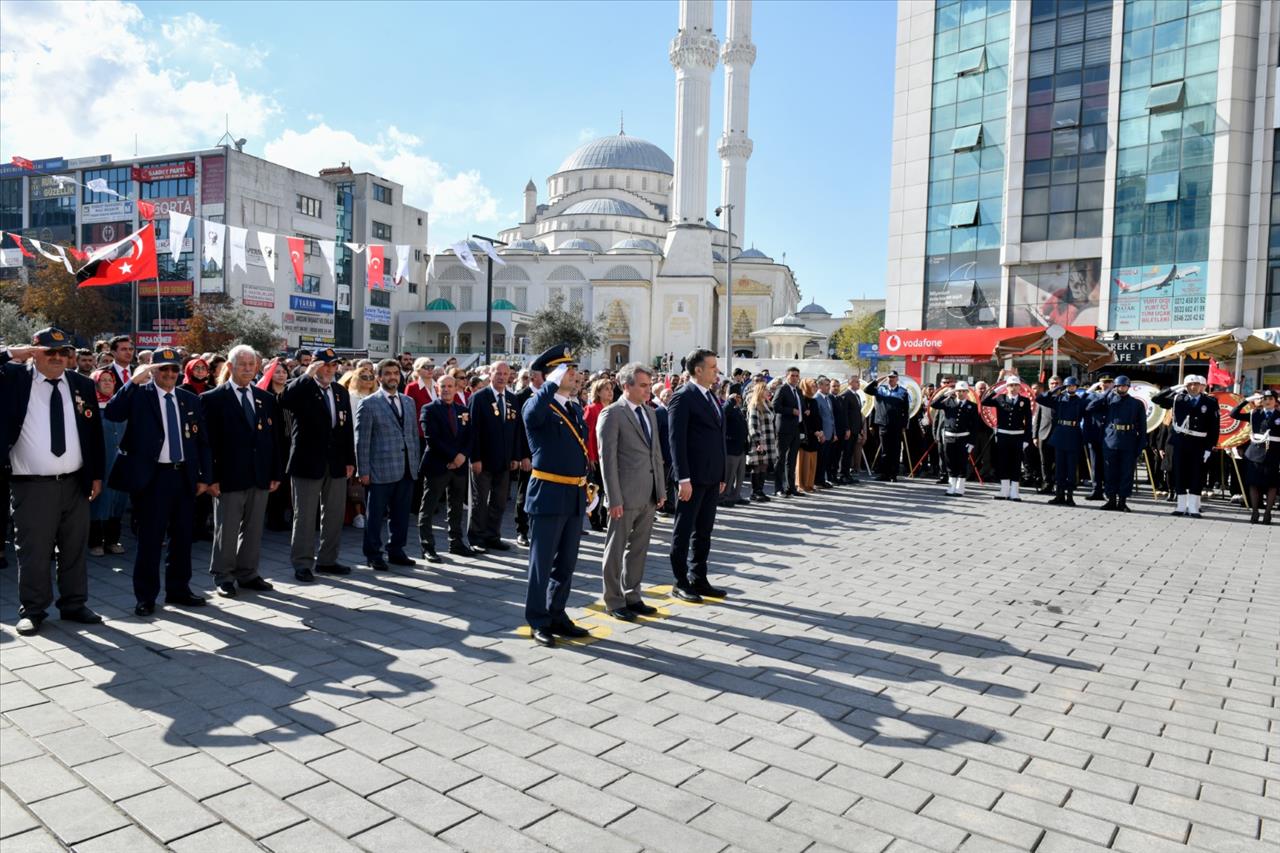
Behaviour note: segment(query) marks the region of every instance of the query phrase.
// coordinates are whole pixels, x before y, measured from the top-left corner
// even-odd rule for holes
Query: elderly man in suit
[[[622,367],[618,375],[625,396],[602,411],[597,427],[601,471],[608,508],[608,522],[603,561],[603,594],[606,610],[617,619],[634,622],[638,615],[653,615],[657,609],[644,603],[640,591],[656,510],[664,504],[666,476],[662,458],[656,413],[647,405],[652,385],[652,372],[642,364],[634,362]]]
[[[418,518],[419,532],[425,561],[432,563],[442,562],[435,548],[433,529],[433,518],[440,499],[445,496],[447,502],[447,520],[451,554],[468,557],[478,554],[463,539],[464,505],[468,488],[467,471],[473,443],[473,423],[471,413],[456,397],[456,380],[448,374],[439,377],[436,398],[419,411],[419,424],[426,439],[420,469],[426,480]]]
[[[93,382],[72,370],[75,348],[67,333],[52,327],[36,332],[29,347],[11,347],[0,355],[0,448],[10,459],[13,519],[18,563],[19,609],[18,634],[37,634],[53,599],[52,568],[56,565],[59,598],[56,603],[62,619],[84,624],[97,624],[103,619],[87,606],[87,556],[90,502],[101,493],[105,462],[105,446]]]
[[[160,588],[160,556],[167,536],[169,548],[164,581],[165,603],[193,607],[203,606],[206,600],[190,590],[192,528],[196,497],[206,492],[212,480],[212,458],[200,397],[177,386],[182,361],[176,350],[166,348],[155,351],[152,364],[139,366],[107,404],[102,414],[111,421],[126,424],[117,460],[109,477],[111,487],[130,494],[138,528],[138,544],[133,573],[137,617],[151,617]]]
[[[421,458],[417,410],[412,398],[398,391],[400,379],[400,363],[388,357],[377,365],[379,390],[361,400],[356,415],[356,441],[357,471],[361,484],[367,487],[367,520],[364,532],[363,550],[369,566],[375,570],[388,570],[388,563],[409,567],[416,563],[405,551],[413,491]],[[386,546],[387,558],[383,558],[382,532],[388,514],[390,518],[390,537]]]
[[[317,350],[303,375],[288,382],[280,398],[281,407],[292,413],[290,447],[286,472],[291,475],[293,510],[291,558],[296,580],[313,583],[316,574],[347,575],[352,570],[338,562],[348,482],[355,469],[354,427],[349,392],[334,380],[339,355],[331,348]],[[318,557],[315,549],[317,511],[320,518],[320,544]]]
[[[470,485],[471,489],[471,514],[468,536],[473,546],[500,551],[510,550],[510,545],[502,541],[500,534],[509,494],[511,478],[520,466],[521,459],[517,455],[519,411],[516,407],[516,397],[506,388],[511,370],[505,361],[497,361],[490,369],[490,385],[476,392],[467,402],[472,436]]]
[[[669,407],[670,441],[678,493],[670,558],[676,582],[672,595],[684,601],[701,602],[704,596],[722,598],[728,593],[711,585],[707,578],[707,565],[719,494],[725,489],[726,453],[723,414],[714,391],[718,373],[717,357],[711,350],[698,348],[686,357],[684,366],[691,379],[673,395]],[[691,543],[693,552],[690,564],[689,555]]]
[[[238,588],[261,591],[274,589],[259,573],[261,541],[268,494],[277,490],[284,473],[276,443],[275,424],[279,416],[274,396],[254,386],[252,381],[260,363],[259,355],[248,345],[237,345],[228,353],[231,375],[227,382],[199,396],[205,411],[213,462],[213,481],[208,490],[214,497],[214,537],[210,570],[220,595],[235,598]]]

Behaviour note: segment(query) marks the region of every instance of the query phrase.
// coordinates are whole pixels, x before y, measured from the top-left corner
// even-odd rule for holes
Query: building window
[[[373,196],[374,200],[389,205],[393,203],[393,193],[392,188],[375,183],[372,186]]]
[[[372,340],[381,341],[385,342],[389,340],[390,328],[388,324],[369,322],[369,335]]]
[[[322,203],[320,199],[313,198],[300,194],[296,195],[296,210],[300,213],[307,216],[315,218],[322,218]]]
[[[410,281],[408,285],[408,289],[409,293],[413,294],[417,294],[419,291],[419,286],[417,283]]]
[[[459,299],[458,308],[462,311],[469,311],[473,310],[473,290],[475,289],[470,286],[459,286]]]
[[[1152,112],[1171,109],[1180,109],[1184,104],[1183,97],[1185,85],[1182,79],[1174,82],[1151,87],[1147,94],[1146,109]]]
[[[524,312],[528,311],[528,286],[516,286],[514,290],[512,302],[516,305],[517,310]]]
[[[951,150],[968,150],[977,147],[981,144],[982,134],[982,126],[979,124],[956,129],[951,144]]]
[[[373,289],[369,291],[369,305],[376,307],[390,307],[390,291],[383,289]]]
[[[415,262],[420,262],[422,259],[422,250],[415,248],[414,251],[414,258]]]
[[[304,274],[302,278],[302,284],[298,286],[299,292],[310,294],[318,294],[320,290],[321,281],[319,276],[316,275]]]
[[[86,170],[82,173],[81,182],[87,185],[91,181],[99,179],[105,180],[108,188],[114,191],[124,198],[131,195],[132,186],[131,177],[131,169],[126,166],[121,167]],[[85,187],[83,191],[83,203],[92,204],[116,201],[120,199],[107,193],[94,192]]]
[[[22,181],[20,177],[12,179],[0,180],[0,230],[18,230],[23,228],[23,214]]]
[[[389,240],[393,239],[391,226],[377,221],[372,221],[372,236],[376,239]]]

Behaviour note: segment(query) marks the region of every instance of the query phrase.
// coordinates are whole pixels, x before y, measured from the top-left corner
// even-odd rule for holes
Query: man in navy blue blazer
[[[137,617],[152,616],[160,588],[159,563],[166,535],[169,545],[165,576],[165,603],[196,607],[205,605],[205,599],[190,590],[192,525],[196,497],[206,492],[212,480],[212,459],[200,397],[177,386],[182,359],[174,349],[155,350],[151,365],[140,365],[106,405],[103,415],[109,420],[127,424],[109,482],[111,488],[130,493],[138,528],[138,544],[133,573]]]
[[[468,484],[467,472],[473,444],[473,424],[471,412],[456,398],[456,380],[446,373],[437,382],[437,398],[421,408],[419,418],[425,441],[425,449],[421,460],[420,471],[426,478],[418,520],[420,538],[424,559],[432,563],[442,562],[435,548],[432,520],[441,497],[446,496],[450,554],[473,557],[476,553],[463,539],[463,516]]]
[[[260,548],[268,494],[278,488],[283,475],[283,461],[276,445],[275,421],[279,417],[274,396],[252,384],[260,360],[258,354],[248,346],[238,345],[227,354],[232,374],[225,383],[201,395],[212,454],[213,475],[209,491],[214,497],[214,538],[210,570],[221,596],[236,597],[238,588],[263,591],[274,588],[259,574]]]
[[[714,390],[718,379],[717,357],[711,350],[698,348],[685,358],[685,369],[691,378],[670,399],[668,416],[672,459],[678,491],[670,558],[676,582],[672,595],[684,601],[701,602],[703,596],[723,598],[727,592],[711,585],[707,578],[707,564],[718,499],[725,487],[726,455],[724,416]],[[688,561],[691,541],[693,550],[692,564]]]
[[[500,534],[510,489],[511,478],[521,465],[517,447],[519,412],[516,407],[515,395],[506,388],[511,369],[505,361],[497,361],[489,368],[490,386],[475,392],[467,402],[471,425],[472,442],[470,483],[471,489],[471,510],[469,538],[472,545],[489,550],[510,551],[510,545],[502,541]]]

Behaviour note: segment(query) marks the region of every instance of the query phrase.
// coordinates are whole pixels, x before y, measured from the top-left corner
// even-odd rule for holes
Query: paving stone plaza
[[[647,577],[660,615],[632,626],[598,612],[601,534],[586,536],[570,612],[593,630],[592,641],[543,650],[521,635],[525,551],[376,574],[366,569],[309,586],[293,583],[285,534],[266,534],[263,573],[277,588],[193,610],[162,608],[147,622],[132,617],[131,555],[93,559],[89,601],[108,621],[88,629],[51,619],[37,637],[17,638],[15,568],[0,575],[5,626],[0,637],[0,846],[6,851],[381,851],[822,851],[1274,851],[1280,848],[1280,527],[1249,526],[1244,512],[1212,501],[1200,523],[1170,516],[1165,505],[1140,500],[1131,515],[991,501],[989,488],[955,499],[920,482],[876,484],[720,513],[711,575],[733,593],[727,601],[693,606],[667,598],[669,521],[658,524]],[[346,530],[344,562],[359,563],[359,531]]]

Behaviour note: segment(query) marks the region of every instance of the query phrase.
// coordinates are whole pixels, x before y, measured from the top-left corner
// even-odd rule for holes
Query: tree
[[[37,331],[50,325],[49,321],[41,315],[25,313],[18,304],[5,300],[0,300],[0,343],[6,344],[21,345],[29,343],[33,334]]]
[[[29,259],[23,271],[24,277],[0,282],[0,298],[17,305],[25,315],[44,318],[44,325],[53,325],[76,337],[89,346],[99,337],[124,329],[129,324],[122,307],[109,299],[104,287],[79,288],[74,275],[68,273],[61,264],[38,258],[32,263]]]
[[[602,312],[593,321],[583,318],[576,313],[565,309],[563,293],[552,294],[547,304],[532,315],[528,324],[530,344],[535,356],[555,345],[567,343],[576,357],[580,359],[588,353],[600,348],[604,341],[606,317]]]
[[[180,334],[179,343],[190,352],[225,352],[232,346],[243,343],[250,346],[262,355],[268,355],[279,349],[284,340],[278,328],[269,315],[251,310],[237,303],[224,293],[189,299],[190,318],[186,330]]]
[[[869,360],[858,358],[858,344],[863,343],[878,343],[883,323],[883,315],[863,312],[849,319],[831,336],[830,344],[838,357],[857,370],[869,367]]]

